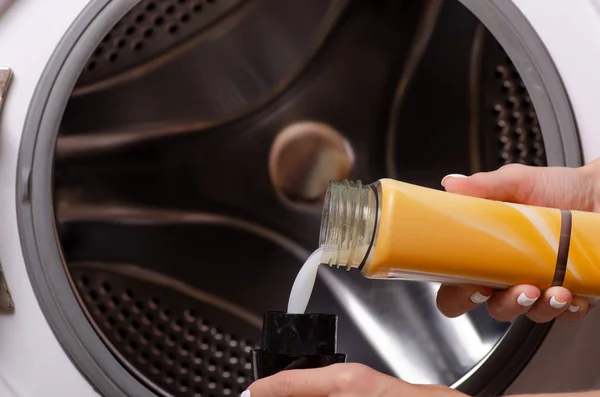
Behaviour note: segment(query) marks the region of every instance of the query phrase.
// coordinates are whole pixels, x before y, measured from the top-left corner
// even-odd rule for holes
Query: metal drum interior
[[[115,25],[89,59],[67,105],[56,146],[54,165],[54,205],[64,261],[87,317],[110,350],[136,378],[158,394],[178,396],[226,396],[241,393],[252,378],[248,351],[258,341],[261,311],[284,309],[295,274],[317,242],[322,199],[328,179],[352,178],[369,182],[385,176],[436,188],[444,174],[490,170],[511,162],[545,166],[544,144],[535,111],[519,74],[491,34],[457,1],[353,0],[278,0],[143,0]],[[354,360],[412,382],[456,384],[484,358],[511,326],[495,322],[482,308],[456,319],[446,319],[435,308],[436,284],[372,281],[354,273],[322,268],[309,310],[340,314],[339,350]]]

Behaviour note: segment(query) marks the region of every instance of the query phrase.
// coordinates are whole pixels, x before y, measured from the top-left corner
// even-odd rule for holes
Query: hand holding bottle
[[[580,168],[546,167],[542,168],[511,164],[492,172],[475,174],[469,177],[462,175],[452,174],[442,179],[442,186],[449,192],[495,200],[546,207],[575,210],[600,212],[600,162],[596,161]],[[560,287],[552,287],[542,291],[531,285],[516,285],[504,291],[495,291],[487,287],[442,285],[438,293],[437,304],[441,312],[449,317],[456,317],[486,302],[491,316],[500,321],[512,321],[521,314],[525,314],[533,321],[542,323],[547,322],[557,317],[569,321],[576,321],[584,317],[590,309],[587,299],[572,295],[567,289]]]

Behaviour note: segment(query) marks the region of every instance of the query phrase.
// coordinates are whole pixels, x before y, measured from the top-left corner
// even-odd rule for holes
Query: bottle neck
[[[321,262],[333,266],[351,268],[358,268],[367,263],[374,247],[379,205],[378,195],[379,185],[378,181],[373,185],[364,185],[359,181],[355,182],[343,181],[331,181],[326,194],[322,217],[319,244],[323,251]]]

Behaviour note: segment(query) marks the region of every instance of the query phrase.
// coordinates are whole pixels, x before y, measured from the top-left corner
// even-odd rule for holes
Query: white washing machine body
[[[5,352],[0,359],[0,396],[93,396],[97,394],[64,352],[43,314],[31,285],[26,269],[19,239],[15,205],[16,166],[21,136],[31,99],[52,54],[71,25],[87,4],[87,0],[67,0],[58,2],[27,1],[6,2],[0,25],[0,51],[7,56],[3,65],[12,68],[13,78],[6,96],[1,124],[2,134],[1,198],[4,221],[1,239],[3,268],[15,305],[15,313],[0,317],[0,348]]]
[[[30,181],[29,169],[18,165],[24,130],[32,111],[34,97],[51,69],[64,67],[54,62],[64,39],[79,29],[76,25],[81,15],[99,15],[105,18],[121,15],[136,2],[123,0],[121,6],[100,14],[98,9],[111,7],[108,1],[69,0],[54,1],[19,0],[7,5],[0,16],[0,67],[9,67],[13,73],[13,79],[5,95],[0,121],[0,212],[3,226],[0,230],[0,262],[15,305],[14,313],[0,315],[0,395],[8,397],[69,396],[86,397],[105,393],[113,387],[119,389],[119,380],[104,372],[105,384],[96,384],[99,377],[91,374],[99,371],[91,362],[72,357],[62,348],[69,339],[77,346],[77,332],[56,320],[73,308],[66,307],[50,316],[44,314],[46,290],[40,293],[36,279],[52,274],[31,274],[26,265],[25,247],[21,240],[23,223],[17,217],[19,203],[24,200],[35,200],[35,194],[24,198],[16,187],[20,180]],[[550,165],[576,166],[600,157],[600,135],[597,130],[600,123],[600,73],[600,0],[569,1],[561,0],[515,0],[512,12],[519,10],[525,16],[545,47],[536,47],[535,51],[547,50],[555,64],[536,65],[543,70],[556,68],[565,87],[578,131],[578,136],[562,136],[563,144],[581,148],[549,158]],[[597,385],[600,377],[600,341],[595,336],[600,324],[600,313],[596,310],[581,324],[555,324],[533,358],[508,389],[508,393],[587,389]],[[498,12],[502,13],[508,0],[484,1],[479,2],[464,0],[464,4],[471,9],[493,33],[505,47],[518,68],[522,63],[518,53],[511,51],[514,32],[498,30]],[[529,92],[545,89],[527,79],[527,70],[520,69]],[[521,37],[523,43],[527,46],[529,38]],[[81,344],[81,352],[85,355],[85,347]],[[523,29],[521,22],[514,29]]]

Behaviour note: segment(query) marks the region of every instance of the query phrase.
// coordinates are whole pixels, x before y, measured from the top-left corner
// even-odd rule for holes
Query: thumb
[[[310,397],[347,396],[412,396],[417,394],[412,392],[414,386],[392,377],[376,371],[364,365],[353,363],[340,363],[320,368],[312,369],[286,370],[266,378],[260,379],[253,383],[240,397]],[[393,390],[397,393],[385,393],[389,390]]]
[[[594,187],[593,180],[586,171],[586,167],[577,168],[557,167],[535,167],[518,164],[509,164],[495,171],[478,173],[468,177],[463,175],[453,174],[446,176],[442,181],[442,186],[449,192],[495,200],[555,208],[588,211],[594,211]]]

